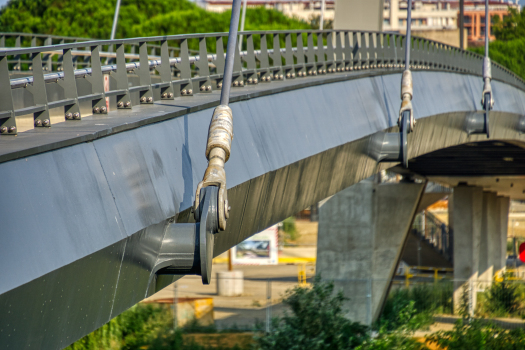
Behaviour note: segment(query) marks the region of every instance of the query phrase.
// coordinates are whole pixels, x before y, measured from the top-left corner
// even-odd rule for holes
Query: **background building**
[[[269,9],[275,9],[290,17],[294,17],[308,22],[313,17],[320,16],[321,8],[321,1],[319,0],[247,0],[247,7],[252,7],[263,6]],[[197,3],[208,11],[221,12],[231,9],[232,4],[232,0],[198,0]],[[334,0],[325,0],[325,10],[324,19],[325,21],[334,19]]]
[[[485,6],[484,2],[474,1],[465,1],[464,18],[464,25],[467,31],[469,44],[474,45],[480,45],[484,43],[485,32],[486,28],[485,10]],[[519,11],[520,9],[520,5],[511,1],[507,2],[499,1],[489,1],[489,17],[492,18],[497,15],[502,20],[509,15],[509,9],[513,8]],[[489,22],[489,40],[494,40],[495,38],[492,31],[491,24]]]

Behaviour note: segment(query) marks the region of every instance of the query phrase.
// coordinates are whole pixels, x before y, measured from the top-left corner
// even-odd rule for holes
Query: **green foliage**
[[[510,15],[506,17],[501,21],[498,16],[493,16],[493,31],[497,40],[490,43],[489,45],[490,59],[506,67],[521,77],[525,79],[525,8],[519,13],[514,9],[510,9]],[[469,48],[470,50],[482,55],[484,54],[484,46]]]
[[[334,284],[327,282],[323,282],[317,276],[310,288],[297,287],[286,292],[283,303],[290,308],[291,312],[286,312],[282,319],[274,319],[272,333],[255,337],[260,349],[265,350],[306,350],[329,349],[333,350],[346,349],[353,349],[367,339],[367,327],[347,320],[343,315],[342,304],[345,299],[342,292],[334,294]]]
[[[525,79],[525,37],[524,37],[506,41],[497,40],[489,44],[489,51],[491,60],[500,64]],[[484,56],[484,47],[476,47],[468,49],[479,54]]]
[[[95,38],[109,38],[115,9],[115,0],[11,0],[6,7],[0,9],[0,30],[8,32],[21,32]],[[213,32],[228,32],[231,12],[216,13],[206,11],[188,0],[124,0],[121,6],[116,38]],[[290,18],[275,10],[269,10],[261,7],[247,9],[245,30],[264,30],[309,29],[310,25],[306,22]]]
[[[166,305],[138,304],[115,318],[105,325],[66,348],[66,350],[137,350],[141,349],[156,350],[242,350],[239,346],[229,347],[221,345],[205,345],[196,343],[194,339],[184,340],[183,333],[217,333],[215,326],[202,326],[196,321],[190,322],[184,327],[174,332],[173,327],[172,309]]]
[[[319,29],[320,21],[320,15],[314,15],[314,14],[309,17],[309,22],[312,29]],[[323,29],[327,30],[328,29],[333,29],[333,20],[329,19],[330,20],[324,19],[323,22]]]
[[[147,304],[138,304],[115,318],[97,330],[87,335],[65,349],[72,350],[97,349],[136,349],[140,347],[151,343],[162,334],[167,332],[173,326],[173,318],[169,307]]]
[[[493,325],[484,325],[478,321],[474,321],[468,322],[464,320],[459,320],[452,331],[441,331],[433,334],[427,338],[427,340],[449,350],[468,350],[472,349],[495,350],[520,350],[525,348],[525,330],[521,329],[516,329],[507,331]]]
[[[497,40],[508,41],[523,38],[525,37],[525,7],[520,13],[515,9],[509,9],[510,15],[503,18],[503,20],[500,20],[499,16],[494,16],[490,19],[493,21],[493,32],[497,39]]]
[[[523,315],[523,307],[522,302],[525,298],[525,286],[521,283],[509,280],[509,275],[505,273],[503,282],[495,282],[484,292],[478,296],[478,307],[477,314],[483,317],[506,317],[519,316]]]
[[[428,350],[427,346],[401,332],[386,332],[384,333],[380,333],[377,338],[370,339],[366,341],[361,345],[356,348],[356,350]]]
[[[284,232],[285,236],[285,240],[290,241],[296,241],[300,236],[296,228],[295,222],[295,218],[293,217],[289,217],[282,222],[282,231]]]
[[[437,313],[451,313],[452,309],[452,284],[445,281],[439,283],[435,283],[431,285],[421,285],[408,288],[397,289],[390,294],[387,300],[382,314],[378,322],[378,327],[385,327],[390,330],[398,329],[403,327],[407,327],[412,330],[424,328],[433,323],[432,314]]]

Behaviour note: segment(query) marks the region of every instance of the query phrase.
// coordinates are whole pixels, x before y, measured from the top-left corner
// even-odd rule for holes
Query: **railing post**
[[[186,80],[187,82],[180,84],[180,91],[181,95],[186,96],[192,96],[194,89],[193,84],[191,80],[192,76],[191,75],[191,67],[189,58],[188,45],[187,39],[182,39],[180,43],[180,57],[181,61],[178,67],[180,71],[181,76],[181,80]]]
[[[8,56],[1,56],[0,59],[0,134],[5,135],[17,135],[18,131],[14,111],[14,106],[10,81],[8,62]]]
[[[335,73],[336,71],[336,64],[334,55],[333,36],[333,32],[329,32],[327,33],[327,37],[326,64],[327,69],[326,67],[328,73]]]
[[[359,39],[359,37],[358,32],[352,32],[353,50],[353,61],[354,69],[359,70],[361,69],[362,63],[362,56],[361,47],[362,43]]]
[[[222,88],[222,84],[224,71],[225,61],[225,56],[223,38],[222,36],[217,36],[216,39],[216,50],[215,61],[214,61],[216,68],[216,73],[218,76],[216,80],[215,80],[217,88],[220,89]]]
[[[149,64],[147,42],[139,42],[139,59],[140,65],[138,73],[140,86],[147,86],[147,89],[144,88],[139,91],[140,100],[140,104],[152,104],[154,101],[152,89],[151,84],[151,76]]]
[[[100,94],[101,98],[92,100],[93,113],[107,114],[107,110],[105,94],[104,87],[104,78],[101,67],[100,50],[101,47],[99,45],[95,45],[90,47],[91,53],[91,69],[92,71],[91,76],[86,76],[86,79],[91,83],[92,89],[92,94]]]
[[[260,80],[263,82],[271,82],[273,74],[270,70],[269,57],[268,51],[267,34],[261,34],[260,39],[260,50],[259,59],[261,71],[261,75]]]
[[[200,77],[198,83],[200,92],[204,92],[211,93],[212,91],[212,85],[211,81],[209,77],[210,75],[208,61],[208,56],[206,44],[206,37],[204,36],[199,38],[199,59],[196,64],[199,71],[199,75]],[[207,79],[203,79],[204,76]]]
[[[384,33],[376,33],[376,43],[375,47],[376,57],[376,68],[384,68],[385,62],[385,46],[384,48],[385,42],[384,43],[385,37]]]
[[[344,64],[345,71],[349,71],[353,70],[353,50],[352,37],[348,31],[344,31]]]
[[[303,41],[302,33],[297,33],[296,36],[296,51],[295,56],[297,59],[296,70],[297,68],[297,76],[300,77],[306,77],[307,73],[305,65],[305,55]]]
[[[161,62],[160,66],[157,66],[156,69],[159,73],[161,81],[164,85],[160,89],[161,100],[173,100],[175,95],[180,97],[180,90],[175,91],[173,87],[172,80],[171,67],[167,40],[163,40],[161,43]]]
[[[116,57],[117,68],[116,72],[113,72],[112,74],[116,81],[119,92],[117,95],[117,109],[131,109],[132,107],[130,95],[129,90],[129,85],[127,73],[125,55],[124,48],[124,44],[121,43],[116,45],[116,51],[117,59]]]
[[[320,74],[326,74],[326,63],[324,46],[323,33],[318,31],[317,36],[317,48],[316,52],[318,72]]]
[[[64,112],[66,120],[80,120],[81,118],[80,110],[78,100],[78,93],[72,58],[71,49],[64,49],[62,57],[63,57],[63,61],[62,68],[64,72],[64,76],[63,80],[58,80],[59,85],[63,88],[65,98],[71,101],[64,106]]]
[[[315,58],[315,54],[313,36],[313,32],[308,32],[307,41],[308,49],[306,57],[307,57],[307,62],[309,67],[308,70],[308,75],[317,75],[317,63]]]
[[[342,45],[341,36],[342,32],[341,31],[337,31],[336,33],[335,31],[335,62],[336,68],[335,68],[337,72],[341,72],[345,71],[345,61],[343,55],[343,49]],[[344,37],[344,32],[343,35]]]
[[[294,79],[296,75],[295,70],[295,64],[293,51],[291,37],[291,33],[286,33],[285,36],[285,75],[287,79]]]
[[[50,127],[51,125],[48,107],[48,101],[46,89],[46,84],[44,80],[44,75],[42,65],[42,59],[40,53],[32,53],[31,56],[33,71],[33,85],[28,85],[27,88],[32,95],[35,106],[42,108],[44,109],[33,113],[35,127]]]
[[[247,78],[247,83],[250,84],[254,84],[254,85],[258,83],[257,70],[255,55],[255,50],[253,40],[253,34],[246,34],[247,44],[245,60],[247,64],[247,72],[246,70]]]
[[[376,33],[374,32],[369,32],[367,38],[367,47],[368,61],[369,63],[368,68],[373,69],[377,67],[377,61],[376,50],[377,46],[376,39]]]
[[[244,85],[244,74],[242,68],[242,64],[240,56],[239,46],[235,44],[233,71],[232,78],[233,86],[236,87],[243,87]],[[239,38],[234,38],[237,39]]]
[[[284,76],[282,68],[282,58],[280,49],[280,40],[279,35],[280,34],[277,33],[273,34],[273,53],[270,55],[272,59],[273,65],[277,69],[273,71],[275,80],[283,80]]]

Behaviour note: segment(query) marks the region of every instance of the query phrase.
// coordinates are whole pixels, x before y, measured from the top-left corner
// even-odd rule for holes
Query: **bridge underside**
[[[0,263],[3,268],[0,283],[0,303],[3,313],[0,319],[0,343],[13,348],[57,348],[65,346],[102,325],[131,306],[167,285],[181,276],[150,278],[169,221],[187,222],[196,186],[206,166],[204,151],[211,108],[218,103],[218,93],[197,97],[112,113],[107,117],[85,118],[74,126],[53,126],[53,130],[35,130],[13,138],[0,138],[2,191],[0,218],[4,240],[0,246]],[[393,167],[395,163],[379,164],[370,157],[371,138],[376,132],[396,130],[400,75],[349,75],[333,79],[272,84],[272,88],[252,87],[234,93],[233,104],[235,131],[231,158],[226,167],[229,189],[228,195],[232,208],[227,230],[216,235],[214,255],[219,254],[253,234],[383,169]],[[415,132],[409,135],[409,168],[415,172],[431,176],[418,166],[430,152],[461,145],[460,155],[476,163],[481,175],[493,175],[491,166],[483,167],[484,157],[473,158],[468,144],[487,141],[484,135],[466,135],[466,118],[478,108],[482,79],[474,76],[437,72],[416,72],[414,78],[417,94],[413,107],[418,121]],[[491,139],[483,145],[493,150],[513,147],[515,163],[524,156],[525,139],[516,128],[525,112],[525,92],[494,81],[496,105],[490,121]],[[518,169],[508,175],[524,174]],[[501,172],[514,167],[500,167]]]

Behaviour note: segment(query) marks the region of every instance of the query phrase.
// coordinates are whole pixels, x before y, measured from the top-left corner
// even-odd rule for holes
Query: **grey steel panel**
[[[131,236],[127,241],[116,292],[114,298],[114,303],[112,310],[111,317],[114,317],[148,296],[148,289],[153,281],[153,287],[155,282],[151,274],[157,260],[162,242],[167,226],[166,221],[153,225]]]
[[[8,292],[0,295],[0,349],[58,349],[66,346],[109,321],[114,300],[116,284],[118,277],[125,244],[121,241],[88,256],[47,274]]]
[[[9,283],[0,295],[0,314],[19,294],[35,298],[34,312],[44,311],[38,302],[45,301],[35,294],[41,280],[56,276],[56,282],[72,281],[70,286],[84,286],[74,278],[76,271],[67,269],[77,263],[90,267],[89,259],[109,260],[98,254],[104,247],[120,242],[125,245],[126,253],[118,272],[111,272],[119,286],[116,292],[105,291],[98,304],[91,299],[71,296],[67,304],[89,310],[97,318],[80,318],[80,313],[66,314],[71,326],[55,327],[45,344],[51,349],[64,345],[63,335],[70,334],[77,338],[103,323],[107,314],[114,316],[172,280],[169,276],[152,280],[150,273],[160,245],[166,220],[177,215],[181,221],[190,219],[187,209],[193,201],[193,191],[205,168],[204,149],[214,93],[207,97],[197,97],[186,100],[162,103],[104,117],[82,120],[70,132],[90,131],[81,137],[95,141],[32,156],[27,159],[0,163],[0,171],[5,189],[1,201],[3,225],[0,240],[19,254],[0,255],[3,268],[1,283]],[[231,160],[227,164],[229,195],[232,210],[227,230],[218,234],[214,254],[218,254],[263,228],[268,226],[393,164],[378,164],[368,156],[369,135],[381,130],[396,129],[397,117],[389,112],[398,108],[399,94],[399,74],[303,87],[299,90],[285,91],[298,86],[282,84],[283,90],[273,90],[274,95],[259,95],[257,86],[234,91],[234,117],[237,122]],[[450,111],[473,111],[481,88],[477,78],[458,74],[420,72],[427,83],[414,101],[418,122],[415,132],[409,135],[409,154],[411,158],[445,147],[484,139],[478,135],[467,136],[463,128],[467,113],[450,113]],[[497,91],[499,109],[512,110],[513,114],[491,113],[491,127],[494,137],[519,142],[525,138],[512,126],[525,111],[523,91],[502,84]],[[43,342],[40,335],[55,318],[44,318],[26,335],[27,341]],[[101,272],[99,267],[80,271],[79,276],[88,281]],[[23,320],[10,315],[11,326],[20,329]],[[20,137],[0,141],[0,146],[18,142]],[[58,290],[53,286],[45,296],[55,297]],[[0,344],[9,344],[0,331]],[[184,117],[180,113],[189,109],[194,112]],[[29,237],[19,232],[31,232]],[[28,256],[27,262],[18,258]]]
[[[3,186],[0,207],[1,235],[0,242],[0,264],[3,268],[0,273],[0,294],[70,263],[82,257],[93,253],[124,238],[121,220],[96,153],[92,144],[82,144],[77,146],[14,161],[0,164],[0,176]]]

